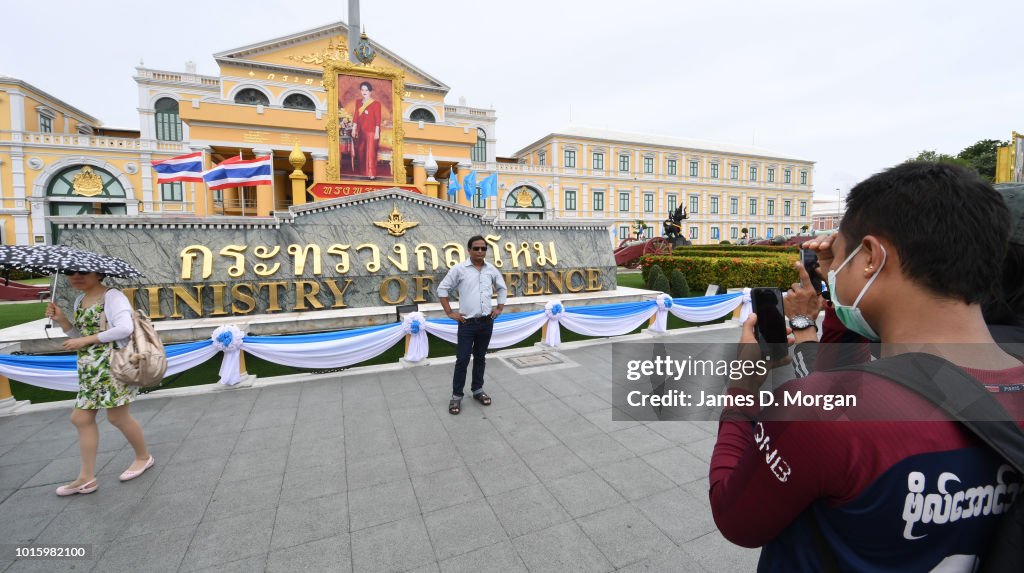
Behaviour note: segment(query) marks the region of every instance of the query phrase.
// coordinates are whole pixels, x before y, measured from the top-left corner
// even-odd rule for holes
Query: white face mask
[[[880,341],[880,337],[865,319],[861,311],[857,306],[863,298],[871,285],[879,275],[887,260],[887,254],[885,248],[881,247],[883,255],[883,260],[877,271],[868,281],[862,289],[853,304],[849,306],[841,304],[838,300],[836,285],[836,279],[838,272],[842,270],[862,248],[862,243],[847,257],[837,270],[828,272],[828,288],[831,293],[833,305],[838,318],[846,328],[874,342]]]

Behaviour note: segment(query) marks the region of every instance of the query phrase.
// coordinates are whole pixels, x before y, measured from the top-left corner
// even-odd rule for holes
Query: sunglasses
[[[473,247],[469,250],[474,251],[487,251],[487,247]]]
[[[92,273],[92,271],[86,271],[66,270],[62,270],[61,273],[66,276],[73,276],[78,275],[83,276],[88,275]]]

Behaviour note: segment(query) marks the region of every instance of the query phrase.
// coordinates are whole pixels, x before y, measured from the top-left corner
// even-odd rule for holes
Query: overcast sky
[[[1007,139],[1013,129],[1024,132],[1024,3],[1017,0],[959,2],[904,0],[841,2],[790,0],[770,2],[723,0],[688,1],[522,0],[513,3],[490,0],[362,0],[361,18],[371,38],[450,86],[449,104],[464,96],[469,104],[498,110],[498,154],[506,155],[571,122],[581,125],[754,146],[815,161],[816,195],[829,200],[871,174],[928,148],[952,154],[982,138]],[[186,60],[196,61],[200,73],[216,75],[213,53],[347,19],[347,0],[158,3],[144,0],[45,0],[6,6],[0,46],[0,72],[28,81],[113,126],[138,128],[137,93],[132,74],[141,57],[147,67],[183,71]]]

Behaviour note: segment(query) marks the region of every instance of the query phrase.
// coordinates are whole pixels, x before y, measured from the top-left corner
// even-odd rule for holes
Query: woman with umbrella
[[[65,350],[76,351],[79,390],[70,421],[78,429],[82,465],[77,479],[56,489],[59,496],[93,493],[98,487],[95,468],[99,438],[96,417],[98,409],[105,409],[109,422],[119,429],[134,449],[135,460],[120,476],[121,481],[133,480],[154,465],[154,460],[148,450],[141,426],[129,412],[129,405],[136,397],[139,388],[125,385],[113,379],[110,372],[110,359],[114,343],[124,347],[134,330],[133,311],[127,297],[120,291],[101,284],[105,276],[138,277],[140,273],[121,259],[61,246],[42,246],[38,247],[0,249],[0,266],[63,274],[67,276],[72,287],[81,292],[75,301],[70,319],[53,301],[47,306],[46,315],[60,326],[70,338],[63,345]]]

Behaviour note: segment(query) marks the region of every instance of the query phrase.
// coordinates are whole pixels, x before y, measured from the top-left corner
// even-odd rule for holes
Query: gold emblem
[[[405,221],[403,215],[399,214],[396,205],[386,221],[378,222],[374,222],[375,225],[385,229],[393,236],[403,236],[408,229],[418,225],[419,222]]]
[[[299,62],[323,66],[327,62],[348,62],[348,49],[345,40],[339,39],[337,44],[334,44],[334,39],[331,39],[326,50],[319,53],[313,53],[303,56],[297,56],[291,55],[287,58]]]
[[[516,195],[516,202],[517,206],[522,208],[531,207],[533,202],[533,197],[531,193],[525,188],[521,188],[519,192]]]
[[[101,194],[103,190],[103,182],[100,176],[93,172],[92,168],[88,166],[84,166],[80,172],[73,178],[72,185],[74,193],[82,196],[89,197],[95,196]]]

